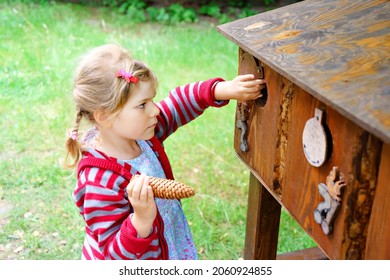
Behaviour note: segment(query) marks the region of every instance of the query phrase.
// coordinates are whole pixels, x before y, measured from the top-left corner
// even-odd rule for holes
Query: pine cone
[[[154,196],[157,198],[172,199],[177,199],[188,198],[195,195],[194,189],[184,184],[177,181],[168,179],[153,177],[149,176],[150,179],[149,183],[152,188]],[[135,178],[140,175],[135,175],[134,178]]]

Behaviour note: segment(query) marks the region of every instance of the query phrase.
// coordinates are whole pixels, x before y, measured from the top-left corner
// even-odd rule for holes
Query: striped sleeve
[[[229,101],[217,101],[214,97],[214,89],[216,84],[224,79],[220,78],[216,78],[205,81],[202,81],[178,87],[172,90],[168,96],[156,105],[160,108],[160,113],[158,117],[158,124],[156,128],[156,135],[160,140],[161,142],[174,132],[181,126],[185,125],[199,116],[209,107],[221,107],[227,105]]]
[[[159,259],[161,254],[157,230],[157,223],[154,224],[153,231],[147,238],[140,238],[132,224],[129,216],[131,212],[130,205],[126,197],[126,181],[120,176],[109,170],[105,170],[94,167],[95,168],[86,168],[80,175],[74,194],[74,199],[78,208],[86,223],[86,237],[83,249],[83,258],[88,259]]]

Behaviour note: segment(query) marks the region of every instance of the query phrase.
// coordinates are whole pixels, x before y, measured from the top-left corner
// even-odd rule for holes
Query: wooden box
[[[248,206],[245,251],[245,259],[269,259],[284,258],[276,254],[281,207],[285,208],[318,245],[319,255],[332,259],[390,259],[390,2],[385,0],[307,0],[218,26],[220,32],[239,46],[238,58],[240,74],[252,73],[266,79],[267,87],[262,98],[255,101],[237,103],[236,124],[233,148],[251,172]],[[311,258],[304,250],[302,255],[296,258]]]

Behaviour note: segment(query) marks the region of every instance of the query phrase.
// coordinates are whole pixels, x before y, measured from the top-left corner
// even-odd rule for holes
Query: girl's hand
[[[152,189],[149,184],[149,179],[146,175],[142,175],[137,178],[133,180],[131,180],[127,188],[128,197],[131,204],[134,210],[134,213],[131,219],[132,223],[134,227],[137,231],[140,236],[144,238],[150,235],[152,229],[153,223],[155,219],[157,214],[157,210]]]
[[[246,74],[244,75],[240,75],[230,81],[226,81],[220,82],[216,85],[214,93],[216,100],[228,100],[232,99],[244,101],[249,100],[254,100],[262,96],[261,91],[265,86],[265,80],[261,79],[255,79],[255,76],[252,74]]]

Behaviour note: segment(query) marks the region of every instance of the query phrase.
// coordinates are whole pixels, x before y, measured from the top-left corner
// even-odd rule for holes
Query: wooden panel
[[[242,48],[297,85],[315,97],[384,141],[390,143],[390,25],[390,1],[384,0],[344,0],[308,0],[219,26],[218,30]]]
[[[390,201],[389,203],[390,195],[390,144],[385,144],[383,148],[381,159],[381,163],[378,178],[378,183],[369,225],[366,249],[365,259],[385,259],[390,260]]]
[[[268,81],[267,86],[269,97],[265,106],[260,108],[255,102],[247,102],[248,112],[247,122],[249,129],[247,137],[249,145],[248,153],[240,151],[240,130],[236,129],[235,138],[235,148],[238,155],[264,187],[268,189],[277,201],[286,208],[305,230],[327,254],[331,259],[362,259],[365,255],[368,224],[375,194],[375,188],[381,155],[382,141],[349,120],[266,66],[265,71]],[[323,199],[319,194],[318,185],[324,183],[333,166],[338,166],[345,176],[348,185],[345,191],[342,204],[334,225],[333,233],[326,235],[315,221],[313,212]],[[324,165],[319,168],[311,166],[305,158],[302,146],[302,134],[306,121],[313,118],[316,107],[324,112],[324,126],[328,134],[329,153],[328,158]],[[245,63],[240,63],[240,71],[254,72],[256,68],[252,64],[244,51],[240,51],[240,56]],[[257,212],[256,199],[252,198],[247,217],[260,216]],[[258,243],[252,237],[257,235],[252,229],[251,244],[247,249]],[[253,219],[250,226],[248,223],[248,232],[253,226]],[[256,252],[252,251],[248,256],[254,256]]]
[[[245,257],[253,259],[273,259],[276,253],[277,232],[280,215],[280,206],[284,207],[315,241],[329,259],[390,259],[390,206],[389,202],[390,190],[390,23],[390,1],[380,0],[308,0],[296,4],[230,23],[218,27],[219,31],[239,45],[239,74],[249,73],[258,74],[259,66],[263,65],[267,85],[268,97],[260,105],[255,102],[238,102],[236,121],[245,120],[247,127],[248,151],[239,150],[242,138],[240,129],[235,130],[234,147],[238,155],[251,171],[250,194],[248,201],[248,213]],[[330,233],[325,233],[314,217],[314,211],[324,199],[319,191],[319,184],[326,184],[326,179],[335,165],[343,174],[347,185],[343,192],[342,201]],[[328,157],[324,164],[317,167],[311,166],[305,157],[302,145],[302,133],[307,120],[313,118],[316,108],[323,112],[324,126],[328,136]],[[294,252],[283,257],[299,257],[300,252]],[[307,258],[306,250],[301,252],[303,258]]]
[[[375,193],[375,187],[377,178],[382,142],[377,138],[316,99],[302,89],[296,86],[291,97],[290,116],[288,123],[286,152],[284,164],[285,168],[283,182],[282,205],[287,208],[292,215],[305,230],[327,254],[332,259],[362,259],[364,255],[368,223]],[[326,235],[315,221],[313,213],[320,202],[324,201],[317,188],[320,183],[326,183],[326,178],[329,174],[333,166],[337,166],[344,175],[347,186],[344,193],[341,207],[334,224],[333,233]],[[314,116],[315,108],[321,109],[324,113],[324,126],[328,127],[331,149],[330,158],[319,168],[311,166],[305,158],[302,145],[302,132],[306,122]]]
[[[281,254],[277,256],[277,260],[328,260],[327,256],[322,252],[322,250],[317,247],[313,247],[315,248],[310,248],[296,251],[290,252],[283,254]]]
[[[247,120],[248,128],[248,134],[247,138],[249,147],[248,153],[240,151],[240,137],[241,131],[237,129],[235,131],[234,147],[239,156],[255,171],[264,186],[277,195],[281,195],[281,183],[280,181],[283,176],[283,168],[281,164],[284,148],[285,150],[285,133],[281,133],[285,127],[283,126],[285,115],[280,111],[287,112],[286,108],[281,108],[280,104],[284,99],[288,98],[288,93],[291,89],[292,84],[287,80],[267,66],[265,66],[264,72],[267,83],[268,99],[264,107],[255,104],[257,102],[246,102],[248,109],[248,116]],[[251,65],[256,62],[247,59],[243,59],[245,52],[240,52],[239,69],[240,74],[252,73],[257,66]],[[242,103],[240,101],[237,107],[236,120],[240,119],[240,114],[239,109]]]

